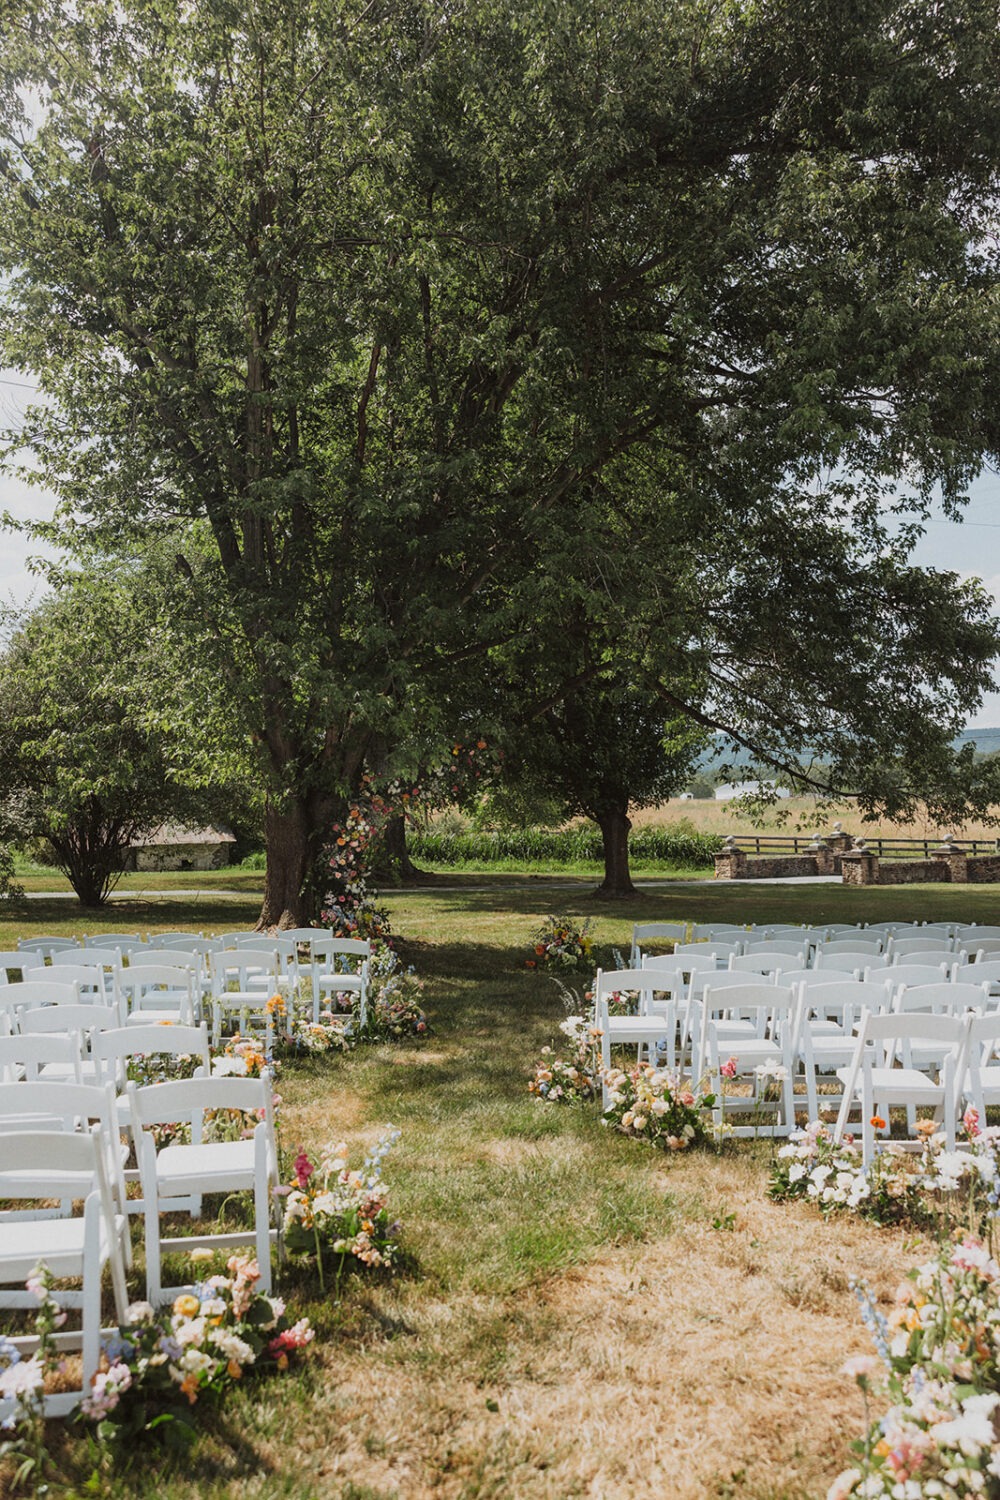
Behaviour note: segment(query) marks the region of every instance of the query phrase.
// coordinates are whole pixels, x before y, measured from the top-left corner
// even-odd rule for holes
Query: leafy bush
[[[462,834],[433,831],[408,834],[408,847],[412,858],[441,865],[490,864],[506,861],[536,862],[557,865],[584,862],[603,863],[603,847],[601,835],[597,827],[581,826],[556,831],[528,828]],[[723,841],[719,836],[703,835],[680,828],[644,828],[632,834],[628,843],[632,861],[688,867],[708,867]]]

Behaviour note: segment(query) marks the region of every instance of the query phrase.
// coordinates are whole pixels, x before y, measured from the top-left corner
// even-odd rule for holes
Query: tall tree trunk
[[[596,817],[602,834],[605,874],[603,883],[593,893],[606,898],[623,899],[634,896],[636,892],[630,876],[629,865],[628,834],[632,825],[627,815],[627,804],[603,808]]]
[[[384,868],[376,874],[384,873],[393,879],[416,879],[421,877],[424,873],[412,863],[407,846],[405,814],[399,813],[389,818],[384,831],[381,864]]]
[[[304,926],[311,922],[318,912],[319,896],[313,878],[313,867],[323,829],[318,827],[307,800],[288,798],[280,807],[268,801],[265,811],[265,832],[267,859],[264,895],[257,928]]]

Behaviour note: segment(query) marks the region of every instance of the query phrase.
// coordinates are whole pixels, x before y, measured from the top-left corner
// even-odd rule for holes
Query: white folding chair
[[[628,1045],[637,1047],[637,1055],[646,1047],[652,1060],[660,1043],[674,1036],[676,1029],[676,1008],[672,1000],[653,1011],[648,1010],[646,1004],[656,986],[657,969],[651,968],[606,971],[598,970],[594,981],[594,1024],[600,1032],[602,1067],[602,1108],[608,1105],[608,1091],[604,1076],[612,1067],[611,1050],[612,1045]],[[637,996],[638,1015],[613,1015],[609,1009],[610,998],[616,993]]]
[[[803,950],[787,950],[780,948],[775,949],[768,946],[732,958],[728,964],[731,971],[749,976],[756,975],[780,975],[787,970],[796,970],[805,966],[806,955]]]
[[[715,1097],[713,1115],[717,1129],[723,1128],[726,1113],[752,1116],[751,1122],[729,1126],[734,1136],[788,1135],[795,1126],[795,1108],[792,1047],[796,999],[792,989],[756,981],[715,992],[707,985],[701,1003],[701,1026],[697,1071]],[[751,1096],[725,1095],[727,1076],[721,1072],[724,1061],[733,1065],[732,1079],[741,1085],[752,1084]],[[768,1077],[776,1081],[779,1093],[773,1121],[763,1119]],[[749,1022],[752,1035],[738,1034],[732,1024],[737,1021]]]
[[[1000,1014],[994,1011],[986,1015],[972,1015],[967,1018],[967,1040],[966,1069],[961,1085],[961,1093],[977,1114],[980,1128],[987,1125],[987,1107],[1000,1105],[1000,1061],[997,1054],[1000,1047]]]
[[[841,1140],[854,1105],[860,1106],[864,1166],[872,1164],[877,1144],[876,1133],[890,1130],[890,1109],[904,1107],[912,1146],[917,1107],[931,1107],[945,1134],[947,1150],[954,1150],[960,1079],[964,1076],[967,1015],[887,1012],[877,1015],[863,1010],[851,1064],[836,1071],[844,1086],[834,1139]],[[915,1042],[935,1050],[940,1066],[916,1067],[912,1054]],[[874,1123],[884,1119],[885,1127]]]
[[[187,1289],[183,1286],[167,1287],[162,1282],[162,1255],[175,1251],[189,1252],[196,1247],[223,1248],[254,1244],[261,1275],[262,1290],[271,1291],[270,1245],[278,1236],[270,1226],[273,1189],[278,1185],[278,1162],[274,1130],[271,1079],[266,1070],[260,1078],[211,1078],[169,1082],[141,1088],[129,1084],[131,1119],[144,1205],[148,1300],[155,1305]],[[252,1230],[164,1238],[161,1232],[161,1214],[192,1208],[207,1193],[253,1192],[255,1225]],[[251,1138],[234,1141],[203,1141],[205,1112],[216,1110],[240,1110],[257,1119]],[[157,1151],[153,1128],[160,1123],[190,1121],[191,1144],[167,1144]]]
[[[99,1363],[101,1328],[101,1278],[105,1265],[110,1269],[117,1323],[124,1323],[128,1309],[122,1243],[125,1221],[116,1207],[105,1169],[105,1152],[98,1124],[88,1130],[66,1134],[27,1129],[5,1134],[0,1165],[0,1198],[25,1201],[54,1196],[70,1201],[83,1197],[83,1215],[75,1218],[23,1217],[4,1223],[0,1237],[0,1283],[8,1289],[15,1283],[17,1290],[0,1291],[0,1306],[25,1310],[38,1305],[35,1296],[22,1286],[42,1261],[55,1279],[80,1279],[80,1291],[60,1289],[55,1295],[60,1307],[79,1307],[82,1325],[79,1333],[57,1332],[53,1337],[59,1351],[80,1347],[82,1358],[81,1387],[43,1395],[43,1410],[46,1417],[66,1416],[88,1394]],[[35,1336],[23,1336],[11,1340],[22,1354],[32,1354],[38,1345]],[[0,1400],[0,1422],[16,1415],[13,1397]]]
[[[855,1027],[865,1007],[876,1014],[890,1009],[891,992],[888,986],[875,980],[865,982],[849,978],[814,984],[799,982],[795,1028],[794,1054],[804,1077],[810,1121],[819,1118],[820,1100],[819,1087],[836,1079],[836,1069],[850,1065],[856,1045]],[[822,1096],[824,1109],[840,1108],[841,1096],[839,1090],[836,1094]]]
[[[955,983],[985,984],[990,998],[989,1008],[995,1008],[1000,1000],[1000,959],[984,959],[978,962],[966,963],[956,963],[951,970],[951,980]]]
[[[270,997],[282,988],[281,964],[277,955],[249,949],[231,949],[218,954],[213,964],[212,1015],[212,1044],[216,1047],[220,1046],[224,1028],[233,1017],[237,1017],[237,1029],[244,1035],[252,1030],[252,1020],[263,1033],[267,1028],[267,1007]]]
[[[370,980],[371,942],[359,939],[325,939],[313,941],[311,947],[312,960],[311,971],[313,990],[313,1024],[318,1024],[322,997],[329,996],[331,1001],[336,994],[357,995],[360,1023],[364,1026],[367,1016],[368,991]]]
[[[15,982],[20,982],[23,978],[25,968],[38,967],[38,960],[36,954],[23,950],[9,951],[0,951],[0,987]],[[12,982],[11,978],[12,974],[17,976]]]
[[[877,971],[888,967],[889,960],[885,954],[836,944],[832,950],[829,945],[816,951],[813,961],[813,967],[817,970],[853,971],[860,979],[870,971]]]
[[[0,1036],[0,1082],[11,1083],[20,1081],[35,1082],[44,1079],[51,1081],[60,1079],[77,1084],[83,1083],[82,1062],[83,1040],[78,1032],[33,1035],[18,1033]]]

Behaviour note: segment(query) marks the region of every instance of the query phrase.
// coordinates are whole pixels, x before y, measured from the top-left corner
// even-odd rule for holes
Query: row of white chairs
[[[277,992],[292,1004],[303,981],[311,990],[313,1021],[318,1021],[322,1005],[337,996],[357,997],[362,1023],[366,1015],[372,953],[368,941],[331,938],[324,933],[313,942],[308,960],[300,958],[297,940],[235,934],[187,948],[135,948],[128,950],[62,947],[49,952],[50,940],[37,940],[36,946],[0,954],[0,976],[19,975],[21,979],[0,989],[0,1008],[24,1007],[28,1001],[19,991],[25,982],[75,983],[79,988],[78,1001],[92,1000],[122,1006],[123,1012],[146,1021],[153,1010],[164,1020],[173,1016],[186,1025],[201,1018],[203,1000],[211,1001],[215,1041],[219,1040],[227,1018],[237,1016],[244,1031],[252,1013],[263,1021],[267,999]],[[49,954],[44,967],[39,962],[43,950]],[[25,961],[29,953],[35,964]]]
[[[819,1094],[821,1083],[837,1077],[843,1086],[846,1073],[859,1057],[858,1027],[864,1014],[894,1016],[918,1026],[927,1015],[957,1023],[973,1013],[993,1028],[991,1048],[1000,1037],[1000,1021],[988,985],[946,982],[893,986],[882,978],[859,980],[849,975],[831,981],[818,974],[801,976],[793,985],[772,977],[707,972],[688,978],[681,971],[660,969],[649,959],[645,968],[600,973],[595,984],[595,1025],[600,1029],[603,1067],[611,1068],[611,1044],[624,1043],[644,1048],[671,1071],[689,1070],[694,1078],[706,1078],[717,1099],[716,1115],[720,1124],[725,1110],[755,1113],[752,1123],[735,1127],[735,1134],[757,1134],[761,1128],[758,1068],[771,1072],[781,1085],[773,1132],[786,1135],[794,1127],[796,1106],[815,1119],[820,1106],[842,1105],[841,1099]],[[996,1098],[982,1099],[979,1081],[990,1059],[982,1052],[957,1075],[957,1084],[980,1111],[987,1102],[1000,1102],[1000,1068]],[[753,1098],[723,1097],[721,1065],[729,1056],[735,1060],[737,1080],[753,1084]],[[638,1015],[613,1014],[608,1003],[616,993],[638,995]],[[940,1070],[944,1062],[940,1047],[929,1045],[919,1059]],[[915,1125],[915,1105],[929,1100],[921,1096],[907,1112],[911,1133]],[[936,1102],[941,1096],[941,1080],[928,1083]],[[945,1128],[953,1130],[955,1109],[945,1115]],[[793,1093],[797,1079],[805,1086],[805,1096]]]
[[[117,1321],[126,1316],[125,1271],[132,1261],[128,1217],[136,1202],[126,1198],[120,1097],[112,1084],[41,1081],[0,1082],[0,1199],[31,1205],[0,1212],[0,1307],[26,1308],[35,1302],[22,1283],[42,1260],[54,1277],[80,1279],[80,1292],[58,1290],[61,1305],[81,1308],[81,1330],[57,1335],[60,1348],[82,1350],[82,1380],[79,1389],[45,1395],[46,1415],[64,1415],[88,1392],[98,1364],[101,1329],[101,1276],[109,1267]],[[145,1238],[147,1298],[156,1305],[191,1287],[164,1285],[163,1255],[203,1247],[226,1250],[253,1245],[264,1291],[271,1288],[271,1248],[278,1236],[270,1221],[278,1175],[271,1083],[266,1071],[259,1079],[198,1077],[126,1090],[127,1116],[138,1165]],[[205,1193],[253,1193],[253,1227],[242,1231],[177,1237],[163,1234],[161,1215],[185,1210],[197,1217]],[[216,1141],[204,1139],[208,1113],[238,1109],[254,1122],[246,1139]],[[157,1127],[187,1122],[190,1138],[157,1147]],[[38,1342],[27,1335],[12,1341],[28,1354]],[[12,1415],[13,1402],[0,1400],[0,1422]],[[207,1062],[207,1034],[203,1027],[196,1045]],[[75,1200],[83,1200],[82,1216],[68,1211]]]
[[[634,925],[629,965],[637,968],[646,949],[652,945],[660,947],[665,943],[727,943],[744,950],[747,944],[789,940],[806,949],[831,941],[842,941],[857,938],[861,948],[874,941],[884,949],[890,944],[917,943],[926,948],[943,939],[953,952],[963,948],[968,953],[1000,951],[1000,926],[985,924],[939,923],[916,923],[899,921],[867,924],[831,923],[821,925],[785,924],[690,924],[682,922],[643,923]]]

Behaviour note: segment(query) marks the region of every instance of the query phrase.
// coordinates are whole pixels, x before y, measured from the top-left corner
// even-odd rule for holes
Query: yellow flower
[[[195,1317],[199,1311],[200,1303],[197,1297],[189,1293],[185,1293],[178,1296],[173,1303],[173,1312],[178,1315],[189,1318]]]

